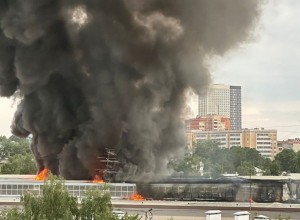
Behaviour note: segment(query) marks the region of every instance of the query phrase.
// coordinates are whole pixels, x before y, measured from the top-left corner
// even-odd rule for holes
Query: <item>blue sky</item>
[[[231,51],[223,57],[216,57],[210,61],[212,77],[215,83],[235,85],[242,86],[243,127],[247,128],[260,127],[277,129],[279,139],[300,137],[300,29],[300,0],[269,0],[264,4],[262,16],[255,32],[251,40],[243,44]],[[10,135],[10,125],[16,106],[12,101],[4,98],[0,98],[0,135]]]

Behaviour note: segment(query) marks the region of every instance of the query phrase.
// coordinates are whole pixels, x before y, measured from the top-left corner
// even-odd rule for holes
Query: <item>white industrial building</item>
[[[44,181],[36,181],[34,175],[0,175],[0,201],[6,201],[17,200],[14,202],[18,202],[25,193],[29,192],[37,195],[41,195],[43,189]],[[132,183],[95,183],[88,181],[65,180],[65,185],[71,195],[76,197],[80,199],[85,196],[85,193],[89,190],[108,190],[111,195],[111,199],[127,199],[131,197],[136,191],[136,184]]]

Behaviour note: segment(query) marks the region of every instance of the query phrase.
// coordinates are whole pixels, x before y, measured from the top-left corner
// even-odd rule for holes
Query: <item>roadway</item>
[[[205,210],[198,210],[182,209],[178,210],[174,209],[153,209],[152,212],[153,216],[153,220],[171,220],[169,219],[176,220],[205,220],[206,218]],[[275,211],[277,212],[263,211],[252,211],[252,216],[263,215],[270,217],[272,219],[274,219],[280,215],[283,217],[290,217],[290,220],[299,220],[299,212],[283,212]],[[130,214],[137,214],[141,216],[145,216],[145,212],[149,209],[137,208],[131,207],[133,208],[117,209],[114,210],[121,210],[129,213]],[[222,220],[233,220],[234,218],[234,213],[239,210],[222,210]]]
[[[246,211],[250,212],[252,217],[259,215],[264,215],[269,217],[272,219],[280,215],[283,217],[290,217],[291,220],[299,220],[300,210],[300,204],[293,204],[271,203],[252,203],[250,208],[250,203],[210,202],[193,202],[171,201],[138,201],[116,200],[112,201],[114,209],[118,210],[122,210],[127,212],[131,214],[138,214],[144,216],[146,211],[152,208],[153,220],[167,220],[171,219],[176,220],[205,220],[206,216],[205,212],[209,210],[222,210],[222,220],[234,220],[234,213],[240,211]]]
[[[205,212],[209,210],[222,210],[222,220],[234,220],[234,213],[240,211],[247,211],[251,213],[253,217],[257,215],[264,215],[269,217],[272,219],[280,215],[283,217],[290,217],[290,220],[300,220],[300,204],[265,203],[252,203],[250,208],[250,203],[222,202],[194,202],[172,201],[142,201],[120,200],[112,200],[112,203],[114,210],[119,210],[128,212],[130,214],[137,214],[141,216],[145,216],[145,212],[152,208],[153,220],[205,220]],[[20,203],[16,203],[0,202],[0,210],[9,207],[20,205]]]

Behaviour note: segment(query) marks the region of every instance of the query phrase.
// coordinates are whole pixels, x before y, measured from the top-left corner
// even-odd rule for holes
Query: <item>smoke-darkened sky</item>
[[[251,38],[261,14],[261,0],[231,0],[224,1],[212,0],[138,0],[115,1],[97,0],[48,0],[44,1],[34,0],[2,0],[0,4],[0,96],[7,97],[17,96],[20,100],[11,127],[13,134],[24,138],[32,134],[31,148],[39,171],[48,168],[54,174],[59,174],[68,179],[91,179],[97,174],[104,176],[105,165],[100,159],[106,156],[106,148],[114,148],[121,165],[116,178],[122,180],[149,180],[166,174],[168,161],[185,148],[185,138],[183,118],[186,92],[190,90],[199,93],[203,92],[211,81],[211,76],[207,63],[209,58],[217,55],[221,56]]]
[[[211,62],[214,83],[223,83],[242,86],[243,110],[243,127],[251,128],[256,127],[274,128],[278,130],[278,135],[279,139],[300,137],[300,120],[299,111],[300,107],[299,78],[300,63],[298,60],[300,53],[299,45],[300,37],[300,20],[297,18],[300,13],[300,2],[297,0],[268,0],[263,9],[260,25],[252,42],[241,45],[240,49],[233,51],[223,58],[219,58]],[[0,135],[11,135],[10,126],[16,107],[11,99],[4,98],[0,98],[0,105],[1,109],[0,120]]]
[[[300,13],[300,2],[297,0],[274,1],[269,0],[264,6],[260,25],[252,42],[244,44],[237,50],[231,52],[223,58],[218,58],[211,62],[214,83],[224,83],[242,86],[243,110],[243,127],[253,128],[254,127],[277,128],[279,139],[299,137],[300,129],[300,97],[299,86],[300,76],[299,72],[300,68],[300,62],[298,61],[300,54],[300,20],[297,18]],[[11,135],[10,126],[16,107],[11,99],[4,98],[0,98],[0,105],[1,109],[0,120],[0,135]]]
[[[300,13],[300,2],[297,0],[274,1],[269,0],[263,9],[260,25],[252,42],[244,44],[237,50],[232,51],[223,58],[218,58],[211,62],[214,83],[224,83],[242,86],[243,110],[243,127],[251,128],[256,127],[277,128],[279,139],[288,138],[299,137],[300,129],[300,97],[299,86],[300,76],[299,72],[300,68],[300,62],[298,61],[300,54],[300,20],[297,18]],[[0,120],[0,135],[11,135],[10,126],[16,107],[11,99],[4,98],[0,98],[0,105],[1,109]]]

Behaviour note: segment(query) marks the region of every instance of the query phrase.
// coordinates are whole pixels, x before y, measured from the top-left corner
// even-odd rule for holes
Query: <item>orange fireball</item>
[[[130,200],[140,201],[144,201],[145,199],[143,196],[137,193],[135,193],[131,195]]]
[[[43,180],[47,179],[48,174],[48,170],[49,169],[45,168],[37,174],[35,178],[35,180]]]
[[[95,175],[92,182],[95,183],[104,183],[104,181],[101,176],[97,175]]]

